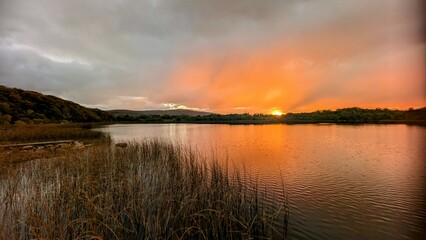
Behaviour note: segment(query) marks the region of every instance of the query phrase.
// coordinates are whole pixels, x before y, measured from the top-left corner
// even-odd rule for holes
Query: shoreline
[[[239,125],[267,125],[272,124],[295,125],[301,125],[308,124],[323,125],[327,124],[328,125],[395,125],[400,124],[407,125],[426,126],[426,121],[411,121],[403,120],[405,121],[392,120],[388,120],[365,122],[344,122],[322,121],[288,121],[284,122],[276,121],[268,121],[246,120],[236,120],[234,121],[119,121],[110,123],[94,124],[100,126],[104,125],[121,124],[216,124]]]

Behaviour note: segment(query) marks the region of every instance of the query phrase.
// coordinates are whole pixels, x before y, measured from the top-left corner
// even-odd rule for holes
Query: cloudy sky
[[[105,109],[153,109],[186,108],[200,109],[221,113],[237,112],[264,113],[277,109],[287,112],[296,112],[357,106],[373,108],[378,107],[402,108],[426,106],[426,46],[421,0],[231,0],[68,0],[0,0],[0,84],[56,95],[83,105]]]

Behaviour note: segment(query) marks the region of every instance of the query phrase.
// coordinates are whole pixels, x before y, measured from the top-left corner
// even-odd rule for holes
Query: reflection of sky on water
[[[220,160],[225,159],[238,168],[248,170],[253,176],[278,194],[282,192],[281,184],[282,180],[289,199],[291,213],[289,234],[289,238],[306,239],[386,239],[421,238],[425,234],[422,228],[426,220],[425,201],[425,167],[426,151],[423,146],[426,135],[426,128],[402,125],[360,125],[356,126],[330,125],[246,125],[171,124],[139,124],[134,125],[112,125],[102,129],[111,132],[114,139],[124,140],[157,138],[174,141],[193,147],[202,154],[213,155]]]

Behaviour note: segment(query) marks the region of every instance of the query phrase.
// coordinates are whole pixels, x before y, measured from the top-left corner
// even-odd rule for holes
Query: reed
[[[0,143],[6,144],[7,143],[21,143],[43,141],[68,140],[88,140],[92,141],[96,140],[106,141],[104,140],[109,140],[109,135],[99,131],[94,131],[90,130],[91,125],[87,124],[40,124],[36,125],[32,124],[33,125],[15,126],[3,126],[0,130]]]
[[[60,157],[30,161],[15,166],[0,173],[0,228],[0,238],[9,239],[256,239],[285,238],[286,225],[276,223],[288,221],[288,210],[285,199],[279,199],[272,205],[265,205],[262,199],[269,193],[260,190],[259,184],[252,183],[246,174],[220,166],[216,161],[204,158],[185,147],[167,142],[154,140],[136,143],[132,141],[126,149],[114,148],[108,144],[100,145],[80,151],[70,151]]]

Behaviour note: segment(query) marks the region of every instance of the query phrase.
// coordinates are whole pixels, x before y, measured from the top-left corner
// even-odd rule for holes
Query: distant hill
[[[84,107],[76,103],[53,96],[47,95],[32,91],[28,91],[16,88],[11,88],[0,85],[0,124],[5,124],[18,122],[33,123],[44,123],[64,121],[65,120],[71,122],[89,122],[110,121],[114,119],[113,116],[106,112],[98,109],[93,109]]]
[[[124,116],[127,115],[131,117],[135,117],[153,115],[157,115],[162,116],[166,115],[173,116],[180,116],[184,115],[189,116],[204,116],[213,114],[214,113],[207,112],[197,111],[185,109],[175,109],[171,110],[148,110],[142,111],[122,110],[114,110],[106,111],[116,117],[120,116]]]

